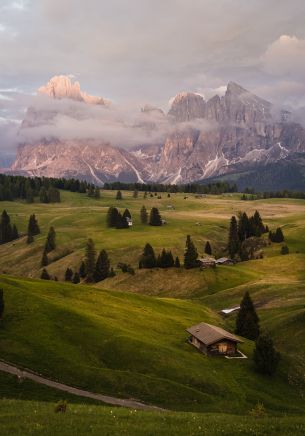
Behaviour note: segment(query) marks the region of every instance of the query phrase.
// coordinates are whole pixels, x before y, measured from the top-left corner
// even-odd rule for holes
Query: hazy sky
[[[305,105],[305,0],[100,0],[0,0],[0,89],[15,88],[24,92],[33,92],[55,74],[73,74],[86,92],[107,97],[115,101],[149,102],[160,105],[165,108],[170,97],[183,90],[196,91],[208,95],[233,80],[267,98],[289,104]]]

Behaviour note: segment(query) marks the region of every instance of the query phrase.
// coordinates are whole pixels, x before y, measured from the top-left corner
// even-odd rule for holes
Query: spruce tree
[[[156,207],[154,207],[151,209],[149,223],[152,226],[161,226],[162,224],[162,220],[159,211]]]
[[[253,216],[253,220],[255,228],[255,236],[261,236],[264,232],[265,234],[265,227],[263,223],[262,219],[259,212],[256,210]]]
[[[116,228],[119,229],[129,228],[129,226],[127,220],[124,216],[123,217],[119,211],[116,217]]]
[[[275,234],[275,242],[280,243],[284,241],[284,236],[281,228],[277,228]]]
[[[31,215],[30,214],[28,225],[28,231],[27,229],[28,234],[32,234],[34,236],[39,234],[40,233],[40,229],[36,218],[35,214]]]
[[[191,239],[190,235],[187,235],[185,250],[184,257],[184,268],[188,269],[193,268],[198,266],[198,260],[197,262],[198,257],[198,253],[196,248]]]
[[[123,199],[121,191],[119,191],[121,190],[117,191],[116,198],[116,200],[122,200]]]
[[[140,211],[140,219],[142,224],[147,224],[148,220],[148,214],[145,206],[143,205]]]
[[[205,245],[205,247],[204,251],[207,255],[211,256],[212,254],[212,249],[209,241],[207,241]]]
[[[56,247],[56,234],[55,230],[53,226],[51,226],[48,233],[47,238],[45,245],[45,249],[47,253],[48,253],[55,249]]]
[[[237,221],[235,216],[232,216],[230,223],[229,233],[228,244],[228,250],[229,254],[232,259],[235,257],[238,252],[240,244],[239,238]]]
[[[75,273],[72,280],[73,284],[77,284],[80,283],[80,276],[78,272],[75,272]]]
[[[90,237],[87,242],[85,252],[85,258],[86,276],[86,280],[89,284],[90,283],[94,282],[94,276],[96,261],[96,252],[93,240]]]
[[[246,291],[240,305],[240,309],[237,315],[236,322],[236,327],[235,331],[238,335],[242,336],[251,340],[255,340],[259,335],[259,319],[257,315],[256,311],[251,298],[248,291],[247,293]]]
[[[86,266],[84,261],[82,261],[79,269],[79,275],[81,278],[85,278],[86,276]]]
[[[113,207],[111,207],[108,209],[107,216],[107,226],[110,227],[116,227],[117,225],[119,213],[117,208]]]
[[[249,237],[250,235],[250,222],[248,217],[246,213],[244,212],[239,215],[238,226],[238,237],[239,241],[243,241]]]
[[[72,269],[68,267],[66,270],[65,275],[65,281],[71,281],[73,277],[73,273]]]
[[[157,266],[157,262],[154,251],[152,247],[148,242],[145,246],[142,254],[139,261],[139,268],[154,268]]]
[[[42,270],[41,277],[39,278],[46,280],[50,280],[51,278],[47,270],[45,268]]]
[[[44,249],[41,261],[41,267],[47,266],[49,263],[46,249]]]
[[[280,360],[280,354],[275,350],[273,342],[269,335],[265,333],[266,334],[262,334],[257,338],[253,355],[253,359],[255,364],[256,370],[259,372],[270,376],[274,374],[276,370]]]
[[[3,289],[0,289],[0,320],[2,320],[5,306],[4,298],[4,294]]]
[[[180,268],[180,261],[178,255],[175,259],[175,266],[176,268]]]
[[[3,210],[1,217],[0,224],[0,244],[3,244],[9,242],[13,239],[12,236],[12,227],[10,222],[10,218],[6,210]]]
[[[94,274],[94,278],[95,282],[98,282],[103,280],[109,277],[110,269],[110,263],[107,252],[104,250],[101,250],[97,259]]]

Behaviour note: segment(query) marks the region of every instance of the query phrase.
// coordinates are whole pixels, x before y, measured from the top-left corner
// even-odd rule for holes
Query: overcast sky
[[[55,74],[73,74],[80,82],[83,90],[118,101],[148,102],[160,105],[165,108],[170,97],[181,91],[187,90],[199,92],[208,95],[231,80],[235,81],[267,98],[300,105],[305,104],[305,24],[305,0],[94,0],[0,0],[0,89],[14,88],[27,92],[33,92]]]

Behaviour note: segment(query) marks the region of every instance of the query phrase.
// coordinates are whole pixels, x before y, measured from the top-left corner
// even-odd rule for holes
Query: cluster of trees
[[[61,201],[59,189],[54,187],[55,186],[50,186],[47,190],[43,185],[39,192],[39,199],[41,203],[57,203]],[[27,191],[26,196],[26,200],[29,204],[34,202],[34,195],[32,191]]]
[[[163,249],[161,253],[156,257],[154,250],[151,245],[147,243],[144,248],[143,252],[139,260],[139,268],[158,268],[156,267],[163,268],[169,268],[173,267],[180,268],[180,261],[178,257],[174,258],[171,251],[166,251],[168,250]]]
[[[213,183],[203,184],[196,183],[181,185],[176,185],[153,183],[127,183],[119,182],[105,183],[103,189],[108,190],[116,190],[120,191],[125,190],[133,191],[152,192],[163,192],[176,193],[176,192],[211,194],[220,194],[228,192],[237,192],[237,188],[236,184],[222,181]]]
[[[0,221],[0,244],[3,244],[14,240],[18,238],[19,238],[19,234],[17,228],[15,224],[12,225],[11,222],[10,217],[6,211],[7,210],[3,210]]]
[[[248,339],[256,341],[253,356],[255,367],[257,371],[263,374],[271,375],[276,371],[280,358],[280,354],[275,350],[273,342],[269,334],[265,332],[261,333],[259,325],[259,318],[256,312],[255,307],[248,291],[244,295],[240,305],[240,309],[237,315],[235,332],[239,335]]]
[[[90,185],[88,188],[87,195],[90,197],[94,198],[99,199],[101,198],[100,189],[99,187],[95,187],[94,185]]]
[[[81,278],[84,278],[87,283],[92,283],[101,281],[107,278],[116,275],[110,265],[110,261],[107,253],[105,250],[101,250],[97,256],[95,245],[91,237],[87,242],[85,252],[85,257],[84,261],[80,264],[79,274]]]
[[[247,239],[254,236],[259,237],[264,233],[269,232],[268,226],[264,226],[262,219],[258,211],[255,211],[254,215],[249,217],[247,215],[245,212],[239,214],[237,222],[236,216],[232,216],[230,221],[228,241],[228,251],[231,258],[233,258],[237,255],[244,259],[246,253],[242,252],[244,247],[243,242]]]
[[[65,281],[71,282],[75,284],[81,283],[80,282],[80,275],[78,271],[74,272],[73,271],[72,269],[68,267],[66,270],[65,275]]]
[[[120,262],[119,262],[117,266],[123,273],[128,273],[132,275],[135,275],[135,271],[133,267],[129,264],[124,263]]]
[[[284,236],[281,228],[277,228],[275,232],[269,231],[269,240],[272,242],[276,243],[280,243],[284,241]]]
[[[94,186],[85,181],[81,181],[74,179],[35,177],[29,178],[22,176],[15,176],[0,174],[0,201],[11,201],[15,199],[22,199],[28,201],[29,203],[33,202],[36,197],[40,199],[41,196],[43,202],[53,202],[53,199],[58,202],[58,190],[65,190],[73,192],[85,193]],[[51,189],[53,187],[55,191]],[[45,193],[46,190],[47,196]]]
[[[264,192],[255,192],[255,190],[250,188],[246,188],[242,197],[242,200],[256,200],[260,199],[277,198],[288,198],[301,199],[305,199],[305,192],[303,191],[298,191],[284,190],[280,191]],[[251,195],[246,195],[246,194],[250,194]]]
[[[107,219],[106,217],[108,227],[113,227],[118,229],[127,228],[129,227],[128,221],[131,220],[131,215],[128,209],[125,209],[125,210],[122,215],[116,207],[110,207],[108,210],[107,215]]]

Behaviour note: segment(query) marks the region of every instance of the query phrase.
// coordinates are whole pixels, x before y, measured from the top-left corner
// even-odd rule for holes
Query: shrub
[[[55,413],[65,413],[67,410],[67,401],[65,400],[61,400],[57,402],[54,409]]]

